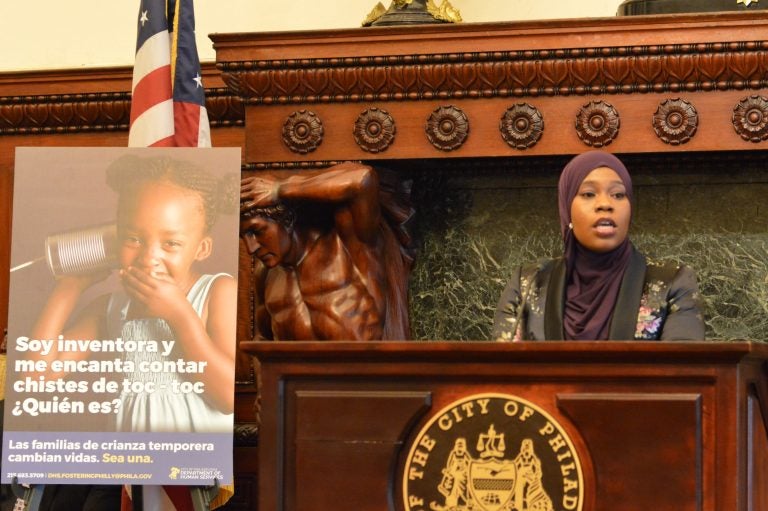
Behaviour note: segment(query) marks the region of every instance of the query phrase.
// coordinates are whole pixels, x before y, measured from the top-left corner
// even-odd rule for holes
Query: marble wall
[[[513,267],[560,253],[561,245],[557,212],[557,178],[568,157],[519,157],[499,159],[421,160],[389,164],[413,179],[413,195],[418,213],[413,224],[419,251],[411,279],[410,296],[413,336],[419,339],[483,340],[489,338],[495,304]],[[704,302],[708,338],[768,340],[768,172],[763,151],[731,153],[692,153],[620,155],[633,177],[636,194],[630,236],[637,247],[651,258],[679,261],[696,269]]]

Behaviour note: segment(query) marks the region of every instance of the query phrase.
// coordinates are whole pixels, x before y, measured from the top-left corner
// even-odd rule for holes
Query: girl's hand
[[[83,274],[70,274],[61,276],[56,279],[56,283],[57,287],[69,289],[73,291],[82,293],[83,292],[92,286],[106,279],[110,275],[111,271],[109,269],[96,272]]]
[[[111,273],[107,270],[93,273],[80,275],[65,275],[56,279],[56,283],[32,329],[33,339],[54,339],[62,333],[66,338],[85,339],[99,338],[104,335],[104,313],[106,309],[108,295],[95,299],[73,317],[73,313],[83,293],[90,287],[106,278]]]
[[[147,272],[135,267],[130,267],[120,271],[123,286],[130,297],[142,304],[147,315],[169,320],[184,307],[190,307],[184,293],[172,279],[166,275],[154,276]]]

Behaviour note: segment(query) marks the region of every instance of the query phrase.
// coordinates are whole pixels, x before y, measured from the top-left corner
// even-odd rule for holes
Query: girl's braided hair
[[[195,163],[166,156],[144,158],[133,155],[126,155],[119,158],[108,167],[106,173],[106,182],[121,198],[134,195],[140,187],[148,182],[167,182],[199,193],[204,205],[206,231],[210,230],[215,223],[218,215],[237,212],[239,205],[239,196],[240,176],[232,172],[221,177],[213,175],[201,166]]]

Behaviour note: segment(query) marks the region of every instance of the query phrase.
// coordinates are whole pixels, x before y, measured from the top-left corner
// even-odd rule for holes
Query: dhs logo
[[[413,511],[581,511],[583,499],[583,479],[580,461],[569,437],[555,420],[534,404],[515,396],[503,394],[477,394],[452,403],[436,414],[419,433],[411,445],[404,469],[402,486],[405,510]]]

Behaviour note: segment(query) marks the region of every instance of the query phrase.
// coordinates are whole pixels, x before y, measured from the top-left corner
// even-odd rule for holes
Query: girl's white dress
[[[162,341],[174,340],[173,332],[165,320],[158,318],[144,318],[125,320],[131,301],[123,290],[112,294],[107,307],[107,328],[111,338],[121,338],[125,341],[153,340],[157,342],[161,349],[157,352],[136,351],[123,353],[123,360],[135,362],[135,373],[124,373],[123,378],[132,382],[155,383],[156,390],[150,393],[121,392],[120,399],[121,403],[117,415],[117,431],[148,432],[231,432],[233,427],[233,414],[226,414],[212,407],[197,393],[173,393],[173,382],[199,381],[201,373],[159,372],[140,371],[140,361],[175,361],[181,357],[181,350],[175,346],[170,355],[163,357],[162,352]],[[214,279],[228,274],[202,275],[189,291],[187,298],[200,317]]]

